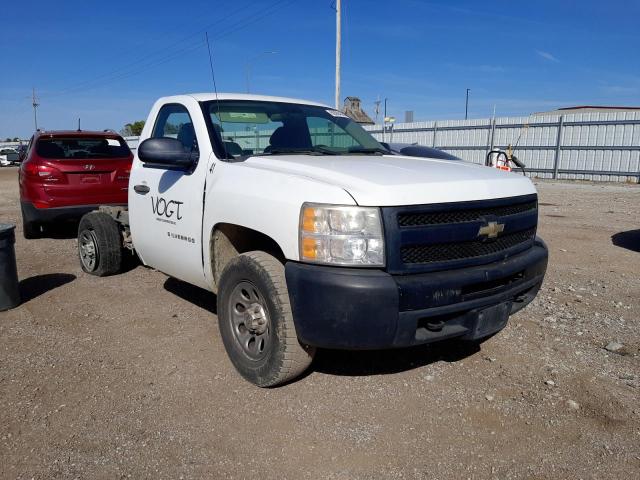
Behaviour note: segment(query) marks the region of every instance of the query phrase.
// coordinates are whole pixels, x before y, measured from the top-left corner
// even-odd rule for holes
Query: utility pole
[[[39,130],[38,129],[37,118],[37,108],[39,105],[36,100],[35,92],[35,88],[33,88],[32,91],[32,104],[34,111],[34,119],[35,131]]]
[[[382,140],[384,143],[385,139],[385,135],[387,122],[387,100],[388,100],[385,96],[384,103],[384,110],[383,125]]]
[[[340,111],[340,86],[341,78],[340,80],[341,58],[341,0],[336,0],[336,54],[335,77],[335,109]]]
[[[470,90],[468,87],[466,90],[466,94],[465,111],[465,120],[469,119],[468,118],[468,108],[469,94]]]
[[[379,95],[377,99],[374,103],[375,105],[375,111],[374,109],[375,115],[375,119],[374,123],[377,124],[378,116],[379,116],[381,100],[380,101]]]

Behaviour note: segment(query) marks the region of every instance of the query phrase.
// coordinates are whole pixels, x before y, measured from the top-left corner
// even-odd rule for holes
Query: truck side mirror
[[[182,143],[178,140],[173,138],[150,138],[143,141],[138,147],[138,158],[147,166],[173,169],[188,170],[192,168],[198,160],[199,156],[198,151],[191,151],[184,147]]]

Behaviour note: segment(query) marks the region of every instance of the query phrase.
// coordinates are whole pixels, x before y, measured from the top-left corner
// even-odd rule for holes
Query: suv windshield
[[[238,158],[254,155],[276,155],[295,154],[318,155],[345,155],[387,153],[386,149],[358,124],[342,112],[326,107],[287,103],[260,101],[233,101],[224,100],[204,102],[203,107],[206,115],[210,118],[212,129],[221,138],[212,140],[212,145],[218,145],[224,158]]]
[[[130,156],[131,152],[129,148],[123,140],[115,138],[97,137],[64,137],[40,138],[37,143],[36,148],[37,153],[41,158],[56,159],[84,159],[115,158],[125,158]]]

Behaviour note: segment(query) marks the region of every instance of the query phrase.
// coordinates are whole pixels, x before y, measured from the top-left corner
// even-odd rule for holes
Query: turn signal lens
[[[315,260],[317,257],[318,248],[318,244],[316,240],[312,237],[304,237],[302,240],[302,254],[303,258],[310,260]]]

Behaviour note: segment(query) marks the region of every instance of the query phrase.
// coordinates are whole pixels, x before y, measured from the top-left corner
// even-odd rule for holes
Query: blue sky
[[[246,62],[266,51],[276,51],[252,61],[251,92],[307,98],[333,104],[334,79],[335,17],[331,0],[204,0],[163,3],[140,0],[136,2],[41,1],[19,2],[11,0],[2,6],[4,22],[0,31],[0,56],[3,66],[0,78],[0,138],[31,135],[34,115],[30,103],[31,86],[35,87],[41,104],[38,111],[39,125],[48,129],[75,128],[79,116],[85,129],[121,128],[125,123],[144,118],[156,97],[171,94],[213,90],[203,32],[211,36],[218,91],[246,91]],[[414,110],[416,120],[463,118],[465,88],[471,88],[469,112],[470,118],[489,118],[495,104],[497,115],[520,115],[578,104],[640,105],[640,28],[640,1],[547,0],[525,1],[499,1],[343,0],[343,45],[342,96],[361,96],[365,110],[373,117],[373,101],[388,97],[388,113],[402,120],[405,110]]]

